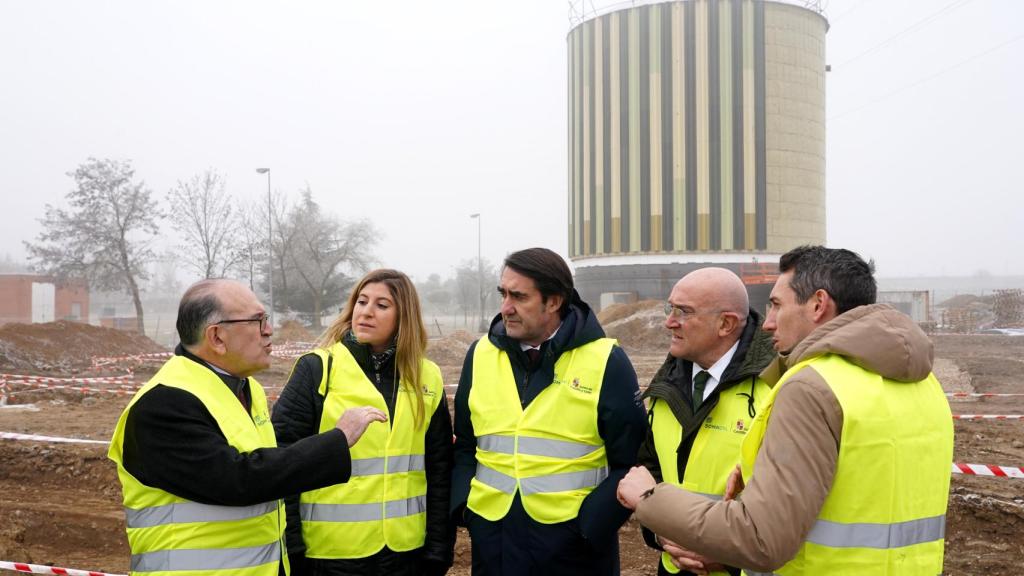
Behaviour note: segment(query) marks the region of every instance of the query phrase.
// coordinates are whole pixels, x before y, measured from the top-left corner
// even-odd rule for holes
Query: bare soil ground
[[[128,554],[116,472],[103,445],[65,444],[0,439],[0,560],[45,564],[126,574]],[[1024,567],[1024,480],[953,475],[947,526],[946,574],[1018,575]],[[77,392],[11,386],[10,404],[32,404],[34,409],[0,408],[0,431],[101,440],[107,440],[128,398],[126,394]],[[936,336],[936,372],[948,390],[1024,393],[1024,338],[1003,336]],[[956,421],[955,460],[960,462],[1014,466],[1024,465],[1024,421]],[[72,362],[42,353],[26,340],[4,349],[4,333],[0,331],[0,348],[8,358],[19,358],[19,366],[0,355],[0,373],[32,373],[49,376],[87,375],[89,363],[76,356]],[[641,383],[647,383],[664,357],[663,342],[655,346],[639,326],[616,334],[634,361]],[[631,520],[620,532],[622,574],[635,576],[654,574],[657,555],[643,545],[636,522]],[[431,342],[431,355],[441,364],[447,384],[456,384],[465,349],[474,338],[468,334]],[[1024,414],[1024,397],[951,401],[954,414]],[[88,337],[103,348],[102,355],[114,356],[152,350],[137,338],[121,343],[117,334],[88,332]],[[272,396],[284,385],[292,362],[281,359],[259,378]],[[469,574],[469,543],[464,531],[460,533],[453,574]],[[155,371],[156,363],[137,366],[134,380],[142,383]],[[47,338],[60,341],[60,330],[48,332]],[[73,327],[63,332],[82,337]]]

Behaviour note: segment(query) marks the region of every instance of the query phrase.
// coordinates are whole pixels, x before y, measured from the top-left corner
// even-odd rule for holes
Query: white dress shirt
[[[737,340],[729,350],[724,354],[709,368],[704,368],[693,362],[693,373],[691,377],[691,396],[693,392],[693,377],[702,370],[709,372],[709,378],[706,384],[703,397],[701,401],[705,401],[712,393],[718,385],[725,370],[728,366],[738,348],[739,340]]]

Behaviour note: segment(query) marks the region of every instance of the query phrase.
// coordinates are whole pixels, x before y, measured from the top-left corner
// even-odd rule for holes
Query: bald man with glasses
[[[203,280],[188,288],[179,305],[177,327],[181,342],[174,355],[130,401],[117,423],[108,456],[117,464],[123,495],[133,574],[188,570],[211,574],[230,570],[235,576],[273,576],[287,573],[288,559],[282,539],[285,521],[282,497],[347,481],[351,474],[350,449],[371,423],[387,421],[386,413],[370,406],[350,408],[343,413],[332,430],[300,440],[286,448],[277,448],[264,390],[252,377],[270,365],[272,327],[259,300],[246,286],[229,280]]]
[[[669,355],[645,392],[651,426],[638,455],[639,464],[648,468],[659,481],[665,481],[714,499],[722,499],[728,475],[740,461],[740,444],[755,414],[755,401],[768,395],[768,386],[757,376],[774,358],[771,336],[760,329],[762,319],[749,305],[745,286],[733,272],[722,268],[703,268],[684,276],[673,288],[664,307],[666,318],[664,325],[670,336]],[[739,572],[728,567],[728,558],[711,559],[690,552],[644,528],[644,538],[650,546],[663,551],[658,574],[723,574]]]

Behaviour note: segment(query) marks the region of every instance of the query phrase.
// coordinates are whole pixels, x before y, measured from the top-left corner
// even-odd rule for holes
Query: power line
[[[873,1],[874,0],[862,0],[859,2],[854,4],[848,8],[844,11],[838,14],[833,17],[828,18],[829,24],[833,25],[840,21],[856,10]]]
[[[871,101],[864,104],[828,118],[829,121],[835,120],[869,107],[933,79],[952,70],[974,61],[1017,41],[1024,39],[1024,34],[1020,34],[986,50],[957,63],[944,68],[932,74],[900,88],[887,93]]]
[[[947,12],[951,11],[964,6],[974,0],[955,0],[939,10],[905,28],[877,44],[834,66],[832,70],[843,71],[844,67],[854,62],[867,55],[877,51],[885,47],[901,37],[925,26],[938,18]]]

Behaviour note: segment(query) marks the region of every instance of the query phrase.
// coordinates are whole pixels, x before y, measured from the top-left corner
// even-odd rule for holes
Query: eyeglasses
[[[233,319],[223,320],[213,323],[215,325],[235,323],[239,323],[258,322],[260,331],[261,333],[266,331],[270,316],[266,312],[258,317],[243,319]]]
[[[698,311],[690,309],[686,309],[676,306],[670,302],[666,302],[663,309],[666,317],[674,318],[681,322],[684,322],[696,316],[707,313],[717,313],[720,312],[716,310]]]

